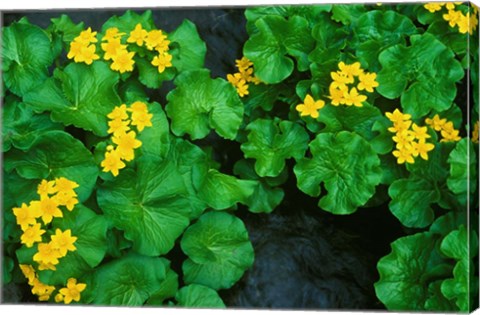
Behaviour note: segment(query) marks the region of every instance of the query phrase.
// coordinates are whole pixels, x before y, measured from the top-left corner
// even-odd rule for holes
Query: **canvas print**
[[[478,307],[478,210],[479,77],[478,8],[470,2],[414,2],[205,7],[2,11],[2,304],[18,304],[247,309],[391,311],[469,313]]]

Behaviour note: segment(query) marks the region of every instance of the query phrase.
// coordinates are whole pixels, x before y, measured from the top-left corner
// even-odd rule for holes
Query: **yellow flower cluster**
[[[39,297],[39,301],[48,301],[52,295],[52,293],[56,290],[56,286],[47,285],[41,282],[38,277],[33,266],[25,264],[20,264],[19,266],[22,272],[28,281],[28,283],[32,288],[31,292]],[[59,303],[64,302],[65,304],[69,304],[73,301],[79,302],[81,297],[81,292],[85,290],[86,284],[81,283],[77,283],[77,279],[73,278],[69,278],[67,282],[67,286],[58,290],[58,292],[55,297],[55,302]]]
[[[43,235],[47,233],[48,226],[54,218],[59,218],[63,217],[63,213],[60,207],[65,207],[68,211],[72,211],[78,202],[77,195],[74,189],[80,186],[75,182],[62,177],[49,181],[44,179],[37,187],[37,192],[41,200],[32,200],[29,204],[23,203],[21,207],[14,207],[12,210],[18,224],[23,232],[20,238],[21,243],[30,248],[37,244],[37,250],[32,259],[38,264],[38,270],[55,270],[60,258],[65,257],[69,251],[76,251],[75,244],[77,237],[71,235],[71,230],[67,229],[63,231],[57,228],[54,233],[49,230],[50,239],[46,243]],[[20,267],[32,287],[32,293],[39,296],[39,301],[44,301],[48,300],[55,287],[46,285],[40,282],[37,277],[33,266],[29,265],[20,265]],[[41,218],[42,223],[36,221]]]
[[[412,164],[415,162],[414,157],[420,156],[423,160],[428,160],[428,152],[432,151],[435,146],[431,143],[429,143],[425,140],[431,137],[429,134],[426,126],[419,126],[411,121],[411,115],[402,113],[399,109],[395,109],[393,113],[387,112],[386,115],[389,120],[393,123],[392,127],[388,128],[389,131],[395,134],[392,138],[396,145],[396,149],[392,153],[397,159],[398,164],[408,163]]]
[[[136,101],[128,107],[124,104],[115,107],[112,112],[107,115],[110,120],[108,123],[109,128],[108,133],[112,134],[112,141],[116,146],[111,145],[107,146],[104,159],[101,163],[104,172],[111,172],[115,176],[119,175],[119,170],[124,168],[126,165],[123,161],[130,161],[134,159],[134,149],[139,148],[142,144],[141,140],[136,139],[137,133],[133,130],[131,130],[131,126],[135,126],[138,132],[143,131],[145,127],[152,127],[151,119],[154,115],[149,113],[147,105],[141,101]]]
[[[128,35],[127,40],[123,39],[126,34],[119,32],[118,28],[114,27],[107,29],[102,39],[101,48],[104,52],[103,59],[112,61],[110,68],[121,73],[129,72],[133,71],[135,62],[134,59],[135,53],[128,50],[128,44],[133,44],[140,47],[144,46],[149,50],[155,50],[158,54],[150,62],[153,66],[157,67],[159,73],[163,73],[165,69],[172,66],[172,55],[168,53],[170,41],[167,39],[167,35],[160,30],[154,30],[148,31],[142,28],[140,22]],[[96,47],[94,43],[98,41],[96,37],[97,32],[92,32],[90,27],[86,31],[82,31],[79,36],[75,38],[70,45],[70,49],[67,56],[70,59],[74,59],[75,62],[84,62],[90,65],[95,60],[99,59],[99,56],[95,54]]]
[[[437,113],[433,118],[426,118],[424,122],[436,131],[440,132],[442,137],[441,142],[459,141],[462,139],[459,135],[459,131],[454,128],[453,122],[447,121],[445,118],[441,119]]]
[[[73,59],[77,63],[85,62],[88,66],[92,64],[94,60],[98,60],[100,58],[96,53],[96,47],[95,43],[98,41],[96,37],[97,32],[92,32],[90,27],[86,30],[81,32],[70,44],[70,48],[66,58]]]
[[[465,15],[461,10],[456,10],[456,6],[461,5],[463,2],[435,2],[423,5],[425,9],[432,13],[439,11],[444,7],[446,8],[447,12],[442,15],[444,20],[447,21],[452,28],[457,27],[459,32],[463,34],[469,33],[471,35],[478,25],[478,19],[477,15],[478,11],[476,7],[472,4],[472,12],[467,12]]]
[[[335,106],[342,105],[361,107],[366,100],[367,96],[359,93],[359,91],[373,92],[375,87],[379,85],[376,79],[376,73],[365,72],[361,67],[360,63],[356,62],[350,65],[345,64],[344,62],[340,62],[338,65],[339,70],[331,73],[332,82],[329,87],[329,91],[330,95],[327,97],[331,100],[331,104]],[[354,85],[350,89],[349,85]],[[357,84],[355,79],[355,78],[357,78]]]
[[[118,32],[120,31],[114,27],[106,30],[104,37],[102,38],[102,42],[101,47],[104,52],[104,60],[112,60],[110,67],[112,70],[117,71],[121,73],[133,71],[133,66],[135,62],[133,58],[136,53],[127,51],[127,45],[123,45],[121,41],[122,36],[126,34]]]
[[[240,97],[244,97],[244,96],[249,94],[248,87],[250,86],[246,83],[253,83],[257,85],[262,82],[253,74],[254,70],[253,67],[253,63],[247,58],[244,55],[242,58],[236,61],[236,65],[238,72],[231,74],[227,74],[227,79],[236,89]]]
[[[475,143],[479,143],[479,121],[478,121],[474,124],[474,128],[472,132],[472,142]]]

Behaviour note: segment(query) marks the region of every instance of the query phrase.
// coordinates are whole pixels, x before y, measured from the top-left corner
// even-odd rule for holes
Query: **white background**
[[[335,0],[319,1],[253,0],[234,0],[230,2],[225,0],[199,0],[195,1],[181,0],[156,0],[158,1],[148,0],[122,1],[118,0],[79,0],[75,1],[69,0],[42,0],[38,1],[26,0],[0,0],[0,11],[11,10],[46,9],[52,9],[125,8],[158,7],[184,7],[237,5],[241,6],[248,5],[291,4],[345,3],[388,3],[423,2],[421,1],[402,1],[398,0],[374,1],[362,1],[358,0],[342,1]],[[0,315],[19,315],[24,312],[29,315],[87,315],[103,315],[107,313],[118,315],[187,315],[192,314],[205,315],[209,314],[230,315],[259,315],[332,314],[344,315],[366,314],[397,314],[390,312],[362,312],[358,311],[352,312],[314,311],[294,311],[248,310],[201,310],[197,309],[193,310],[165,308],[134,308],[66,306],[56,305],[50,306],[0,305]],[[478,6],[480,2],[480,0],[471,1]],[[404,313],[399,314],[419,314],[417,313]],[[477,310],[475,314],[480,314]]]

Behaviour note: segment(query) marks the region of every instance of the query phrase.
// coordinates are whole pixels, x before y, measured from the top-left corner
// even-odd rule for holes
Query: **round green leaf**
[[[439,201],[440,195],[435,184],[425,178],[418,176],[412,176],[407,179],[399,179],[392,183],[388,192],[392,199],[389,205],[391,211],[400,221],[404,226],[409,227],[423,228],[431,224],[434,219],[434,213],[431,205]]]
[[[319,196],[321,192],[320,184],[323,183],[328,193],[321,198],[318,204],[320,208],[335,214],[349,214],[355,212],[358,207],[363,205],[375,194],[375,188],[380,182],[382,175],[379,158],[372,149],[368,142],[357,134],[341,130],[338,134],[328,133],[319,134],[309,145],[312,157],[299,160],[294,168],[298,186],[300,190],[313,197]]]
[[[255,169],[257,174],[262,177],[268,176],[273,177],[277,176],[281,173],[285,166],[285,160],[291,158],[299,159],[303,157],[307,148],[309,137],[304,128],[297,124],[289,121],[282,121],[279,119],[272,120],[268,119],[258,119],[245,126],[248,131],[248,141],[241,145],[241,149],[244,153],[245,158],[252,158],[256,160],[255,165]]]
[[[16,148],[24,151],[28,150],[37,137],[44,131],[59,129],[61,129],[61,125],[51,121],[47,114],[43,114],[37,115],[27,106],[12,97],[7,97],[2,107],[3,115],[2,133],[3,147],[3,152],[8,151],[12,146]]]
[[[255,69],[255,75],[262,81],[269,84],[279,83],[288,77],[293,71],[294,67],[294,63],[292,59],[286,56],[287,52],[283,42],[285,34],[289,34],[289,24],[285,18],[272,15],[258,19],[255,23],[258,32],[252,34],[250,38],[245,42],[243,52],[246,57],[253,62]]]
[[[184,234],[181,241],[181,247],[183,251],[189,258],[184,262],[182,267],[184,275],[184,279],[187,284],[194,283],[204,285],[216,290],[221,289],[227,289],[233,286],[234,283],[238,281],[246,270],[252,266],[254,258],[254,253],[252,245],[249,240],[248,233],[242,221],[239,219],[225,212],[210,212],[201,216],[198,221],[187,229]]]
[[[378,261],[377,268],[381,279],[374,284],[376,295],[389,311],[418,311],[425,310],[425,302],[431,298],[428,292],[429,284],[441,277],[447,275],[451,272],[451,267],[446,260],[442,258],[436,249],[436,245],[438,238],[433,233],[424,232],[400,238],[395,241],[391,244],[392,252]]]
[[[102,266],[96,270],[92,289],[97,293],[93,297],[95,305],[130,306],[142,306],[152,294],[159,290],[166,276],[166,260],[161,258],[147,257],[135,254],[130,254],[119,259],[114,260]]]
[[[174,43],[178,44],[178,49],[173,48],[171,52],[172,56],[172,64],[178,71],[193,70],[202,68],[204,64],[207,48],[205,43],[201,38],[194,23],[186,19],[171,33],[170,33],[168,38]]]
[[[2,65],[3,79],[7,88],[17,95],[22,96],[31,89],[41,84],[48,77],[48,68],[53,62],[53,54],[50,40],[46,33],[42,29],[28,23],[14,23],[7,27],[3,28],[2,41]]]
[[[51,117],[53,121],[61,122],[66,125],[73,125],[79,128],[94,132],[97,136],[107,136],[108,125],[107,124],[108,120],[106,116],[112,111],[115,106],[119,106],[122,102],[116,91],[116,86],[119,80],[118,74],[111,70],[108,64],[102,61],[97,61],[90,65],[76,63],[72,63],[65,67],[64,71],[59,70],[55,72],[56,79],[50,78],[42,84],[25,95],[24,102],[38,112],[51,111]]]
[[[62,231],[71,230],[71,235],[77,237],[77,239],[74,244],[76,250],[72,252],[68,252],[66,256],[60,259],[55,271],[48,270],[39,272],[39,277],[46,283],[53,285],[62,285],[66,283],[69,278],[82,278],[82,275],[90,271],[97,266],[98,266],[105,256],[107,249],[107,241],[106,237],[108,225],[107,220],[79,203],[72,211],[63,211],[63,218],[55,218],[52,223],[52,232],[58,228]]]
[[[172,121],[171,127],[174,134],[178,136],[183,136],[186,132],[193,139],[200,139],[206,137],[212,127],[221,137],[233,140],[236,135],[242,121],[243,115],[243,105],[234,87],[229,83],[221,78],[211,79],[209,71],[205,69],[200,70],[186,71],[180,74],[174,81],[176,88],[167,95],[168,104],[166,106],[167,115]]]
[[[65,132],[61,131],[47,131],[39,136],[31,145],[29,151],[24,153],[13,150],[9,151],[5,158],[5,162],[4,166],[8,170],[16,169],[17,173],[24,178],[29,179],[47,179],[51,180],[60,177],[64,177],[77,183],[80,186],[74,190],[77,192],[80,203],[87,200],[95,186],[99,171],[91,153],[81,142]]]
[[[225,304],[223,302],[221,298],[216,291],[208,287],[201,285],[195,284],[191,284],[180,289],[177,293],[175,298],[179,304],[176,304],[183,307],[198,308],[225,308]]]
[[[198,192],[199,197],[207,203],[211,207],[216,210],[223,210],[231,207],[238,203],[246,204],[253,193],[257,183],[255,181],[247,180],[242,180],[230,175],[223,174],[214,169],[210,169],[206,175],[202,183]]]
[[[456,95],[456,82],[463,78],[464,71],[460,63],[456,60],[453,52],[431,34],[427,33],[421,35],[414,35],[410,36],[411,46],[398,44],[383,51],[378,57],[383,69],[378,73],[377,80],[379,84],[377,91],[385,97],[393,99],[401,96],[401,107],[414,118],[418,118],[427,114],[432,110],[441,111],[448,109],[451,105]]]
[[[477,184],[477,162],[474,148],[472,143],[469,138],[464,138],[456,144],[456,146],[449,155],[448,162],[450,165],[450,174],[447,180],[447,186],[457,197],[462,206],[467,205],[467,201],[469,198],[473,198],[473,194],[476,190]]]

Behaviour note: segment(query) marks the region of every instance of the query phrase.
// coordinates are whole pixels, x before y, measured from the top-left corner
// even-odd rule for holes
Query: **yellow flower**
[[[245,81],[242,77],[240,73],[234,73],[233,75],[231,74],[227,74],[227,81],[231,83],[232,85],[236,87],[243,79],[244,82],[241,84],[245,84]]]
[[[142,46],[147,36],[148,32],[142,28],[142,26],[139,22],[135,27],[135,29],[130,32],[130,35],[128,39],[127,40],[128,43],[136,43],[138,46]]]
[[[450,27],[455,27],[460,20],[461,18],[462,13],[460,11],[450,10],[449,10],[447,14],[443,14],[443,18],[444,20],[449,22]]]
[[[341,87],[347,84],[353,83],[354,82],[354,78],[343,73],[336,71],[338,72],[331,72],[331,77],[333,80],[332,84],[333,84],[334,87]]]
[[[437,114],[432,118],[427,118],[425,119],[425,123],[431,127],[436,131],[441,131],[446,123],[448,121],[445,119],[440,119],[439,115]]]
[[[414,133],[409,130],[403,130],[401,131],[396,133],[396,135],[392,137],[392,140],[397,143],[396,148],[399,149],[405,149],[403,148],[409,149],[411,148],[411,144],[412,142],[415,138]]]
[[[119,33],[119,32],[118,28],[114,27],[112,27],[107,29],[105,34],[102,39],[102,41],[112,41],[116,40],[125,34],[123,33]]]
[[[66,255],[68,251],[75,251],[76,249],[77,248],[73,245],[77,239],[77,237],[71,235],[71,230],[69,229],[63,232],[59,229],[57,228],[54,235],[51,236],[51,243],[54,249],[57,249],[62,257]]]
[[[323,100],[320,100],[314,101],[313,97],[309,94],[307,94],[304,100],[304,103],[296,106],[296,110],[300,112],[300,116],[310,116],[313,118],[318,118],[319,115],[318,110],[324,107],[325,103]]]
[[[21,243],[26,245],[26,247],[30,248],[32,247],[34,243],[40,242],[42,241],[42,237],[41,237],[46,231],[42,229],[40,223],[37,223],[33,225],[26,228],[21,236],[20,241],[21,239]]]
[[[407,121],[411,119],[411,115],[409,114],[403,114],[398,108],[393,111],[393,113],[387,112],[386,112],[385,116],[392,122],[398,122]]]
[[[63,295],[63,299],[65,304],[70,304],[72,301],[79,302],[81,297],[81,292],[85,290],[86,286],[86,284],[81,283],[77,283],[77,280],[74,278],[69,278],[67,284],[66,288],[59,289],[59,293]]]
[[[161,30],[151,30],[151,31],[147,33],[145,40],[146,47],[150,50],[153,50],[163,42],[167,37]]]
[[[128,119],[127,107],[125,104],[121,104],[123,105],[117,106],[112,110],[112,112],[107,115],[108,118],[114,120],[114,119],[118,119],[123,120]]]
[[[109,128],[107,132],[110,133],[117,134],[121,133],[125,133],[130,130],[129,123],[130,125],[130,120],[129,120],[113,119],[115,120],[110,120],[108,123]]]
[[[379,83],[375,81],[376,77],[376,73],[363,73],[359,75],[359,79],[360,81],[357,86],[358,90],[365,90],[368,92],[373,92],[375,87],[378,87]]]
[[[83,62],[87,64],[87,65],[91,65],[92,64],[94,60],[98,60],[99,56],[95,53],[96,50],[96,46],[92,44],[93,45],[87,46],[82,46],[80,50],[80,53],[78,57],[79,62]]]
[[[172,55],[168,54],[169,53],[165,53],[163,54],[158,54],[160,55],[154,57],[151,63],[152,65],[157,67],[159,73],[163,73],[167,67],[172,67],[171,59],[172,61]]]
[[[241,71],[239,73],[243,79],[247,82],[251,82],[253,78],[253,68],[249,68]]]
[[[237,92],[240,97],[244,97],[244,96],[249,94],[248,87],[249,87],[248,84],[245,83],[245,80],[241,80],[236,86],[236,88]]]
[[[51,198],[60,206],[66,206],[66,208],[70,211],[72,211],[75,205],[78,204],[78,199],[74,197],[78,196],[77,195],[73,190],[71,191],[59,192],[54,196]]]
[[[54,264],[50,263],[46,263],[40,262],[38,268],[38,270],[42,271],[45,270],[51,270],[55,271],[56,270],[56,266]]]
[[[170,41],[168,40],[164,40],[158,44],[155,49],[160,55],[165,54],[168,50],[169,52],[169,47]]]
[[[459,135],[459,130],[443,130],[442,129],[441,134],[443,138],[442,140],[441,138],[441,142],[460,141],[461,139],[461,137]]]
[[[31,289],[32,294],[39,296],[39,300],[42,301],[46,301],[48,300],[55,289],[55,287],[53,286],[47,285],[43,283],[37,278],[35,278],[32,285],[32,291]]]
[[[73,192],[75,188],[77,188],[80,186],[74,181],[68,180],[68,179],[64,177],[60,177],[55,179],[55,191],[58,192],[65,193],[69,192]]]
[[[26,278],[28,280],[28,284],[32,286],[36,278],[35,268],[34,270],[33,266],[24,264],[23,264],[19,264],[19,266],[23,274]]]
[[[113,62],[110,67],[111,67],[111,69],[115,71],[119,71],[120,73],[129,72],[133,71],[133,66],[135,62],[133,59],[133,57],[135,53],[133,52],[129,52],[126,50],[122,50],[117,52],[116,56],[112,57]]]
[[[342,87],[335,87],[332,83],[329,88],[329,93],[331,94],[327,97],[331,99],[331,104],[335,106],[342,105],[346,104],[345,103],[345,92],[349,90],[348,89],[345,85]]]
[[[426,8],[429,12],[433,13],[441,10],[443,5],[446,4],[443,2],[434,2],[426,4],[424,6],[425,10]]]
[[[350,65],[346,65],[344,62],[340,62],[338,65],[339,68],[341,73],[342,74],[350,78],[352,82],[349,83],[353,83],[353,77],[355,77],[360,75],[364,72],[361,68],[361,64],[358,62],[356,62]]]
[[[472,132],[472,142],[475,143],[479,143],[479,122],[477,121],[474,126],[474,128]]]
[[[244,56],[240,59],[235,60],[236,66],[239,71],[243,71],[252,66],[253,66],[253,62],[252,62],[247,58]]]
[[[68,53],[67,56],[68,59],[74,59],[75,62],[82,62],[80,61],[81,57],[81,49],[85,46],[81,43],[74,41],[73,40],[70,44],[70,48]]]
[[[125,50],[127,46],[126,45],[122,45],[120,39],[115,39],[111,40],[106,43],[102,43],[101,46],[102,50],[105,52],[104,55],[104,60],[108,60],[112,59],[117,56],[118,53]]]
[[[412,144],[414,152],[413,155],[416,156],[420,155],[421,158],[425,160],[428,160],[428,152],[434,149],[435,146],[433,144],[429,143],[426,142],[425,139],[421,139],[423,140],[419,140],[419,142],[413,142]]]
[[[64,296],[60,293],[58,293],[56,294],[54,299],[56,303],[60,303],[64,301]]]
[[[38,252],[33,256],[33,260],[40,263],[51,264],[55,265],[59,263],[58,259],[62,257],[58,249],[55,248],[52,243],[42,243],[38,244]]]
[[[411,152],[407,150],[396,150],[391,153],[397,158],[397,163],[400,164],[408,163],[412,164],[415,162]]]
[[[40,207],[42,221],[46,224],[50,223],[52,221],[53,217],[63,217],[63,213],[62,212],[58,207],[59,205],[57,201],[53,198],[45,197],[41,197],[40,201],[38,203],[36,202],[32,202],[31,205],[36,207]]]
[[[87,45],[91,43],[95,43],[98,41],[96,37],[97,33],[98,32],[92,32],[91,28],[90,27],[86,30],[81,32],[80,35],[75,38],[74,41],[76,41],[85,45]]]
[[[150,127],[152,126],[151,119],[153,116],[153,114],[149,114],[148,111],[147,105],[145,103],[136,101],[138,102],[134,102],[131,106],[132,116],[132,125],[137,126],[138,131],[142,131],[146,127]]]
[[[426,139],[431,137],[428,133],[428,128],[426,127],[421,127],[413,123],[412,127],[413,131],[414,137],[419,140],[426,140]]]
[[[134,159],[134,149],[139,148],[143,143],[136,138],[136,134],[133,130],[129,132],[124,134],[116,135],[112,136],[112,141],[118,146],[116,150],[120,156],[120,158],[125,160],[130,161]]]
[[[24,231],[31,225],[37,224],[36,223],[36,218],[37,218],[41,216],[41,212],[39,208],[32,207],[28,206],[24,203],[22,203],[21,207],[15,207],[12,209],[14,214],[15,215],[17,224],[20,225],[22,230]]]
[[[362,107],[363,105],[362,103],[367,100],[367,96],[360,94],[359,95],[356,88],[352,88],[348,94],[348,92],[344,92],[344,95],[345,105],[349,106],[353,105],[357,107]]]
[[[102,168],[103,166],[103,172],[112,172],[113,176],[117,176],[119,174],[119,170],[124,168],[126,166],[121,159],[119,152],[116,150],[110,150],[105,153],[105,158],[101,163]]]
[[[37,187],[37,193],[41,196],[46,195],[50,195],[55,193],[56,192],[56,188],[54,187],[55,183],[55,181],[48,181],[44,179],[43,179],[39,185]]]

